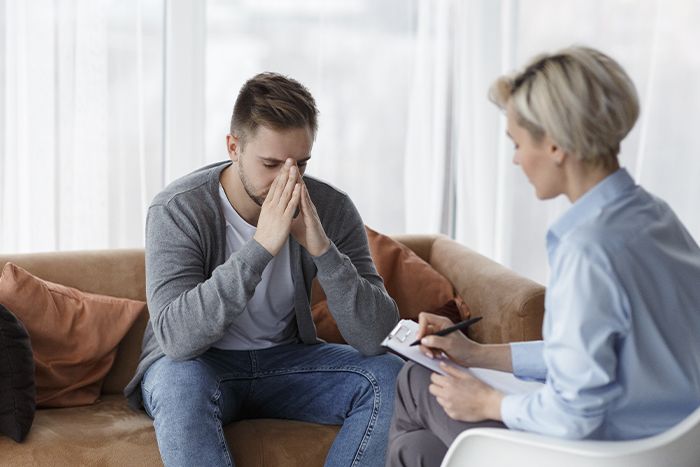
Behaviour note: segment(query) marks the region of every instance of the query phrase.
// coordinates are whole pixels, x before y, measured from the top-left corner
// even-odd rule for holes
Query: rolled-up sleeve
[[[512,360],[513,374],[517,377],[523,379],[540,381],[544,382],[546,378],[547,370],[543,355],[543,350],[544,344],[542,340],[538,341],[515,342],[510,344]]]

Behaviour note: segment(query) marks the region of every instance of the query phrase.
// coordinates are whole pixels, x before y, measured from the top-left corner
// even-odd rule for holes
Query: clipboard
[[[440,362],[450,363],[455,366],[458,366],[445,357],[437,358],[430,358],[420,351],[420,346],[409,346],[415,340],[419,327],[418,323],[411,320],[402,319],[381,343],[382,346],[404,358],[411,360],[435,372],[445,375],[445,371],[439,366]]]
[[[541,388],[545,385],[540,382],[523,380],[516,377],[511,373],[481,368],[466,368],[455,363],[445,356],[430,358],[420,351],[420,346],[409,346],[416,338],[419,327],[418,323],[411,320],[402,319],[381,343],[382,346],[404,358],[415,362],[439,374],[446,375],[445,371],[440,366],[441,361],[457,368],[470,373],[492,387],[506,394],[519,394],[533,392]]]

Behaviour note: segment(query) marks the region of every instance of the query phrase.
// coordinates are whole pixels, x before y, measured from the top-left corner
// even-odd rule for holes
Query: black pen
[[[441,330],[431,335],[440,336],[444,336],[449,334],[457,330],[466,329],[473,324],[481,320],[483,318],[480,316],[465,320],[460,322],[454,325]],[[414,346],[419,344],[422,338],[410,344],[410,346]]]

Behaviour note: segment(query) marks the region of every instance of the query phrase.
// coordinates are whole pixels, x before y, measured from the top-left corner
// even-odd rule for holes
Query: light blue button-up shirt
[[[545,384],[537,392],[505,396],[501,406],[503,420],[507,427],[566,438],[631,439],[654,435],[675,425],[700,405],[700,249],[667,204],[636,185],[625,169],[621,169],[606,178],[580,198],[550,229],[546,238],[551,273],[546,296],[543,341],[511,344],[513,369],[515,376],[545,380]]]

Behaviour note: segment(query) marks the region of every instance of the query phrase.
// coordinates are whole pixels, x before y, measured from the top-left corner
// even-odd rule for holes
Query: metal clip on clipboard
[[[395,339],[402,343],[403,343],[408,339],[412,332],[412,329],[411,329],[400,322],[392,331],[387,337],[387,340]]]

